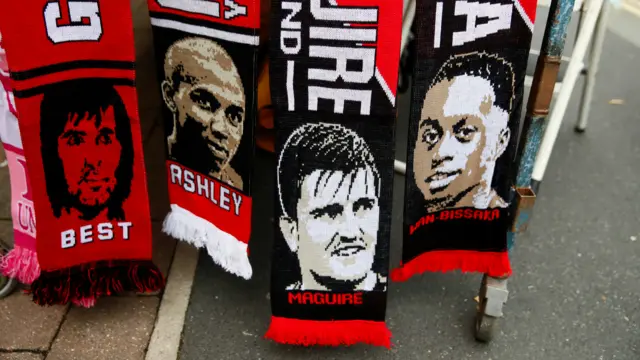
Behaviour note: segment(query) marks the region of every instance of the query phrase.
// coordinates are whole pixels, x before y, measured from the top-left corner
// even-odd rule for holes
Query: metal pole
[[[574,6],[574,0],[553,0],[550,5],[549,14],[545,30],[544,39],[536,67],[529,99],[527,105],[527,113],[524,121],[522,133],[524,137],[519,146],[516,159],[517,165],[517,171],[514,194],[516,214],[512,230],[508,237],[508,243],[510,249],[516,232],[525,231],[535,199],[535,194],[531,188],[531,181],[532,171],[544,131],[544,125],[549,109],[558,75],[562,52],[564,48],[567,29],[570,22]]]
[[[576,42],[576,46],[572,54],[572,59],[567,70],[563,83],[562,89],[559,94],[554,107],[546,130],[533,168],[532,179],[539,182],[542,180],[555,142],[560,129],[561,123],[567,107],[574,87],[577,79],[582,69],[582,64],[597,21],[604,0],[592,0],[589,4],[583,27]]]
[[[581,104],[579,111],[579,117],[576,126],[576,131],[580,132],[584,132],[586,128],[592,100],[595,83],[595,79],[597,74],[605,36],[610,6],[609,1],[605,0],[597,23],[594,37],[591,49],[590,59],[588,62],[588,67]]]

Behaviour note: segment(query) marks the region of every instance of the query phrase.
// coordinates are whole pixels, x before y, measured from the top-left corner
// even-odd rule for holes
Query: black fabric
[[[395,96],[389,97],[374,72],[374,67],[383,68],[379,56],[387,52],[394,77],[388,88],[395,94],[400,33],[399,25],[390,42],[382,43],[379,32],[370,45],[361,46],[362,41],[350,41],[344,38],[321,39],[311,38],[311,27],[354,29],[360,24],[345,27],[345,21],[316,20],[311,13],[312,2],[277,0],[272,3],[270,62],[271,92],[275,114],[277,170],[276,175],[275,242],[273,252],[271,290],[272,312],[274,316],[304,320],[385,320],[393,180]],[[371,71],[366,81],[359,83],[345,81],[343,77],[337,77],[335,81],[310,79],[313,69],[336,70],[337,63],[334,56],[343,50],[350,52],[373,48],[373,69],[360,60],[347,60],[346,71],[353,74]],[[294,300],[306,294],[321,299],[321,294],[361,296],[361,301],[344,304],[323,304]],[[344,89],[352,92],[344,96],[353,99],[356,90],[370,95],[370,105],[352,100],[345,101],[343,110],[328,96],[336,96]],[[376,1],[361,1],[360,9],[379,11],[380,27],[385,16],[398,16],[388,28],[394,32],[401,13],[384,13]],[[313,96],[314,86],[329,89],[318,101],[315,110]],[[323,57],[309,55],[322,46],[331,48],[330,54]],[[321,7],[335,11],[346,9],[323,0],[319,2]]]
[[[417,32],[416,37],[417,57],[413,81],[413,93],[408,143],[405,201],[403,263],[407,263],[421,255],[434,250],[468,250],[482,252],[505,252],[507,231],[513,213],[508,206],[514,170],[513,162],[517,141],[524,80],[532,32],[524,19],[527,15],[518,11],[516,2],[508,0],[472,2],[454,1],[449,2],[418,0],[416,18]],[[475,26],[463,44],[454,44],[455,33],[462,34],[467,28],[467,20],[476,11]],[[495,162],[493,175],[489,165]],[[476,271],[482,271],[482,264],[478,264]],[[507,26],[494,26],[508,21]],[[509,114],[500,116],[500,110]],[[437,19],[441,9],[442,18]],[[430,270],[438,269],[425,265]]]

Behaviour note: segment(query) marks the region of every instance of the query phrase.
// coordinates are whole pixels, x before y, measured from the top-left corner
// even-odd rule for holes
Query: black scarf
[[[392,280],[404,281],[415,274],[427,271],[447,271],[456,270],[487,273],[492,276],[508,276],[511,272],[507,249],[507,238],[513,212],[510,206],[513,163],[517,140],[524,79],[535,14],[536,2],[531,0],[499,0],[491,2],[441,1],[418,0],[416,16],[417,38],[417,58],[413,81],[413,94],[408,142],[402,267],[393,271]]]
[[[395,104],[402,11],[402,2],[377,0],[326,1],[277,0],[272,3],[271,60],[270,70],[272,99],[275,110],[277,173],[275,235],[271,283],[272,321],[266,336],[280,343],[312,345],[336,345],[362,342],[389,347],[391,335],[384,322],[385,318],[393,173]]]

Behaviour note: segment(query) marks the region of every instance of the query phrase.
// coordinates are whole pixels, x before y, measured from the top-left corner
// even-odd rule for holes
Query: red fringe
[[[359,343],[363,343],[390,348],[391,344],[390,340],[392,335],[385,322],[379,321],[352,320],[334,321],[304,320],[287,318],[272,316],[271,323],[265,337],[279,343],[305,346],[316,345],[338,346],[343,345],[353,345]]]
[[[40,269],[36,253],[35,251],[25,247],[15,246],[4,257],[0,256],[0,273],[7,277],[15,278],[20,282],[24,284],[30,284],[40,275]]]
[[[511,275],[512,271],[509,259],[507,252],[485,252],[462,250],[440,250],[423,253],[405,264],[401,264],[401,267],[393,270],[391,274],[392,281],[399,282],[406,281],[414,275],[426,272],[447,272],[457,270],[464,272],[474,272],[485,273],[493,277],[507,277]]]
[[[132,291],[140,293],[154,292],[163,289],[166,281],[157,267],[150,261],[110,261],[86,264],[56,271],[42,271],[39,277],[32,283],[31,289],[26,292],[31,294],[34,302],[40,305],[66,304],[70,302],[80,306],[87,307],[93,306],[98,298]]]
[[[90,308],[96,305],[97,298],[93,297],[94,298],[74,298],[71,300],[72,304],[79,307]]]

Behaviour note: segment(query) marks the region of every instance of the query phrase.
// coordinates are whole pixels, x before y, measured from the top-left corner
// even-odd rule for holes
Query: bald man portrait
[[[425,96],[414,149],[413,163],[415,183],[424,197],[426,208],[430,212],[453,208],[470,207],[478,209],[503,208],[508,205],[491,187],[497,161],[507,148],[510,138],[509,119],[513,104],[514,88],[514,76],[511,64],[494,55],[476,52],[452,57],[440,68]]]
[[[186,38],[173,43],[166,52],[164,66],[165,79],[161,84],[164,101],[173,114],[173,130],[167,139],[169,156],[190,169],[210,176],[238,189],[243,190],[243,179],[232,167],[230,163],[237,151],[243,134],[245,115],[245,97],[244,88],[236,66],[224,48],[214,41],[203,38]]]

